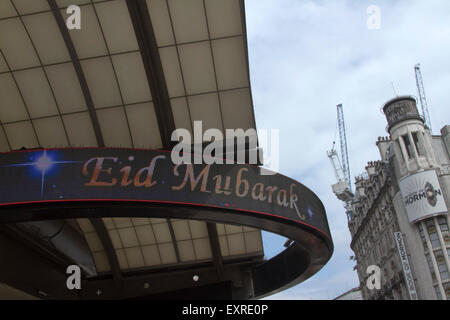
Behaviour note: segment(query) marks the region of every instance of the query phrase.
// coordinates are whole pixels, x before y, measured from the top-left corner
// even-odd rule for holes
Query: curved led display
[[[301,184],[280,174],[260,175],[261,168],[254,166],[234,164],[220,164],[200,165],[190,164],[174,165],[170,156],[170,152],[151,150],[123,149],[87,149],[55,149],[5,153],[0,155],[0,206],[22,203],[91,200],[135,201],[188,204],[222,208],[240,212],[250,212],[290,220],[313,227],[330,238],[325,212],[321,201],[307,188]]]

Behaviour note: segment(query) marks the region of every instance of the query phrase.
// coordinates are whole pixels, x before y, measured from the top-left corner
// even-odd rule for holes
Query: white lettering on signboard
[[[404,244],[403,237],[401,232],[395,232],[394,237],[396,242],[399,255],[402,265],[404,275],[407,288],[410,295],[411,300],[418,300],[418,297],[414,282],[414,278],[412,272],[409,261]]]

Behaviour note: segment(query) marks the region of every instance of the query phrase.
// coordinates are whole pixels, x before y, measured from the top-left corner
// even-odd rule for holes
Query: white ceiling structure
[[[0,84],[2,91],[0,98],[0,152],[23,148],[86,146],[98,146],[81,87],[76,75],[71,58],[55,19],[46,0],[7,0],[0,3],[0,27],[2,31],[0,39]],[[240,1],[198,0],[185,1],[173,0],[149,0],[147,2],[166,82],[176,127],[192,130],[193,121],[202,119],[204,128],[239,128],[246,129],[255,127],[249,80],[245,38],[241,16]],[[146,148],[161,148],[162,144],[151,95],[132,23],[124,0],[96,1],[55,1],[60,6],[62,17],[69,17],[64,8],[68,4],[78,4],[81,9],[81,29],[68,31],[81,64],[90,92],[106,146]]]
[[[173,240],[171,236],[167,219],[153,218],[103,218],[106,227],[116,253],[121,270],[132,270],[181,263],[187,263],[211,261],[213,257],[206,222],[193,220],[169,219],[175,235],[175,243],[179,252],[179,260],[178,262]],[[217,228],[221,252],[223,259],[257,255],[261,255],[263,250],[260,230],[248,227],[221,224],[217,224]],[[91,250],[96,266],[97,272],[107,272],[111,270],[105,250],[94,228],[88,219],[77,219]]]
[[[167,144],[157,110],[162,110],[172,117],[175,128],[185,128],[192,132],[194,120],[203,120],[203,129],[255,128],[255,123],[249,78],[245,20],[243,0],[147,0],[146,5],[153,29],[159,63],[162,68],[164,83],[158,83],[159,79],[152,79],[146,67],[147,56],[140,45],[133,24],[133,19],[125,0],[55,0],[62,18],[67,19],[66,7],[72,3],[81,7],[81,30],[62,30],[48,0],[0,0],[0,152],[22,149],[61,147],[97,147],[162,148]],[[145,218],[102,218],[121,270],[136,270],[168,265],[209,261],[213,259],[210,237],[206,222],[189,220]],[[221,254],[224,259],[243,256],[263,256],[261,230],[240,226],[216,224]],[[111,266],[99,235],[89,219],[78,219],[79,230],[84,234],[95,261],[97,272],[111,272]],[[165,110],[152,89],[154,84],[166,86],[170,110]],[[66,40],[64,32],[70,35]]]

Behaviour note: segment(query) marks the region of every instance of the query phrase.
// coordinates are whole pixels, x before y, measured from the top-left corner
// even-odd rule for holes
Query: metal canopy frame
[[[104,147],[105,145],[103,137],[98,119],[92,98],[82,67],[64,20],[58,7],[55,0],[47,0],[62,36],[69,54],[82,90],[83,95],[88,109],[89,115],[94,131],[97,143],[99,147]],[[89,218],[106,252],[111,269],[113,278],[115,284],[119,289],[121,286],[122,276],[117,256],[103,221],[101,219]]]
[[[145,0],[126,0],[127,5],[135,32],[136,37],[140,50],[150,89],[152,94],[155,111],[158,121],[159,129],[163,145],[166,150],[171,150],[174,144],[171,140],[171,135],[176,128],[174,118],[171,107],[168,91],[157,44],[147,4]],[[214,263],[216,267],[219,278],[221,277],[222,271],[222,255],[218,246],[219,240],[215,223],[207,223]],[[175,251],[177,261],[180,262],[180,255],[172,224],[168,218],[167,220],[170,232]],[[211,230],[216,229],[215,233]]]
[[[172,111],[167,87],[156,41],[148,10],[147,4],[145,0],[126,0],[127,5],[135,32],[136,37],[140,50],[148,82],[152,96],[162,141],[163,147],[167,150],[171,149],[171,137],[172,133],[175,129],[175,123]]]

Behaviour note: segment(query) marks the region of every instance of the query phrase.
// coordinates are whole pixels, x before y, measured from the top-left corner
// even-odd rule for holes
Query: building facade
[[[418,112],[414,98],[407,96],[393,99],[386,103],[383,110],[387,118],[390,137],[379,137],[377,143],[382,160],[367,163],[365,174],[355,179],[356,190],[349,219],[349,228],[352,236],[351,247],[355,254],[356,266],[364,299],[421,299],[425,300],[450,299],[450,264],[449,259],[450,249],[449,218],[448,210],[450,203],[450,126],[446,125],[441,130],[441,135],[432,135]],[[380,273],[380,288],[368,289],[367,281],[374,271],[368,271],[369,266],[378,266]]]

